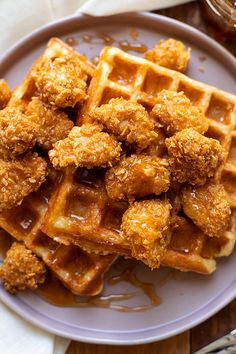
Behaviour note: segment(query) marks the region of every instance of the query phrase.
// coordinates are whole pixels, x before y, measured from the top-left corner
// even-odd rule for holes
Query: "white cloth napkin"
[[[158,9],[173,6],[181,3],[185,3],[192,0],[93,0],[42,0],[38,1],[26,0],[0,0],[0,12],[1,16],[0,25],[0,56],[14,44],[18,40],[38,27],[62,17],[67,16],[76,12],[82,12],[91,15],[107,15],[129,11],[140,11]],[[57,337],[33,326],[19,317],[4,305],[0,303],[0,354],[64,354],[69,344],[69,340]]]
[[[66,351],[70,343],[70,340],[63,338],[58,337],[44,331],[32,325],[21,318],[3,304],[0,301],[0,353],[3,354],[64,354]]]

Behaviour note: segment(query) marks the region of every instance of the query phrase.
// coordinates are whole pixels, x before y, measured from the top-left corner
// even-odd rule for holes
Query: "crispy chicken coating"
[[[190,100],[185,96],[183,92],[175,92],[166,90],[162,90],[157,97],[157,102],[153,109],[151,113],[152,118],[158,122],[164,129],[168,135],[173,135],[178,132],[184,129],[191,128],[197,131],[202,134],[206,132],[208,128],[208,123],[207,119],[203,113],[199,108],[192,105]]]
[[[11,247],[8,251],[3,263],[0,267],[0,277],[3,281],[3,284],[7,291],[13,294],[19,291],[28,289],[35,290],[41,284],[45,281],[46,277],[46,269],[43,262],[38,259],[35,255],[22,244],[14,242]]]
[[[171,38],[167,40],[162,40],[154,46],[155,47],[148,51],[144,55],[145,59],[149,60],[159,65],[176,71],[185,72],[190,58],[190,48],[186,49],[184,44],[180,41],[175,40]]]
[[[104,104],[101,106],[95,109],[93,113],[91,114],[94,119],[103,125],[105,130],[110,133],[114,134],[118,140],[128,142],[129,144],[133,144],[137,146],[138,150],[142,150],[152,143],[158,135],[154,131],[154,125],[144,107],[140,104],[129,101],[122,98],[115,98],[110,100],[108,104]]]
[[[170,214],[171,206],[168,201],[154,200],[145,200],[140,202],[136,202],[129,207],[123,215],[121,229],[122,235],[130,244],[133,257],[142,261],[152,268],[158,268],[160,265],[160,260],[166,249],[166,247],[169,241],[169,234]]]
[[[131,202],[137,197],[143,197],[150,194],[159,194],[168,190],[170,181],[169,180],[169,172],[167,168],[168,164],[166,160],[154,156],[134,155],[120,161],[118,164],[106,172],[105,181],[106,189],[109,197],[113,199],[127,199]]]
[[[170,138],[166,139],[166,144],[170,158],[169,161],[172,175],[175,180],[181,183],[188,182],[193,185],[202,185],[206,182],[207,178],[214,176],[217,169],[223,161],[225,154],[225,150],[216,139],[208,138],[191,129],[185,129]]]
[[[63,140],[58,141],[54,146],[53,150],[49,150],[49,157],[54,167],[64,167],[71,166],[92,168],[95,167],[108,167],[119,160],[121,148],[116,139],[108,134],[100,131],[100,127],[95,125],[87,124],[80,127],[74,126],[68,136],[68,137]]]
[[[4,79],[0,79],[0,110],[1,110],[6,107],[7,104],[11,97],[11,91],[9,87]]]
[[[36,137],[38,133],[38,125],[31,116],[27,116],[15,107],[7,107],[0,111],[0,158],[7,159],[15,156],[24,152],[28,149],[33,147],[36,141]]]
[[[17,205],[21,204],[23,198],[33,191],[37,190],[42,183],[43,183],[45,179],[46,169],[47,165],[45,161],[35,153],[27,153],[25,156],[20,158],[9,161],[0,160],[0,212],[5,209],[9,209]]]
[[[67,57],[54,58],[56,59],[45,61],[45,62],[36,76],[36,85],[40,92],[41,96],[44,101],[62,108],[69,107],[74,107],[76,103],[84,101],[87,97],[86,91],[87,83],[86,85],[87,76],[81,68],[78,59],[74,57],[66,56]]]
[[[157,134],[157,136],[153,142],[145,149],[142,151],[142,155],[143,154],[151,156],[156,156],[160,157],[167,156],[167,149],[165,144],[166,136],[166,135],[163,129],[161,128],[155,127],[155,129],[154,129]]]
[[[52,149],[53,144],[60,140],[65,138],[68,134],[74,125],[72,121],[68,117],[65,113],[58,109],[54,106],[47,104],[43,102],[37,97],[33,97],[31,101],[28,105],[26,114],[30,114],[31,116],[35,116],[34,121],[38,122],[39,128],[39,132],[37,135],[37,141],[40,147],[44,149],[48,150]]]
[[[188,186],[183,189],[182,194],[182,202],[184,211],[187,216],[192,219],[195,224],[206,234],[213,237],[218,237],[222,236],[227,229],[229,225],[231,212],[230,205],[227,198],[227,194],[225,190],[223,185],[219,184],[214,184],[213,182],[209,182],[202,186]]]

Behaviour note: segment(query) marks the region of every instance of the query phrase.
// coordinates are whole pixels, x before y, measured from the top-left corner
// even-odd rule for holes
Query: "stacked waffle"
[[[117,48],[104,48],[101,54],[99,63],[96,69],[83,57],[57,39],[52,39],[43,55],[34,65],[22,84],[14,91],[7,106],[20,106],[22,111],[26,112],[33,97],[40,97],[40,87],[45,86],[43,80],[37,86],[37,76],[44,62],[59,57],[77,56],[83,71],[86,75],[86,85],[89,86],[84,101],[72,106],[77,115],[77,125],[72,134],[58,142],[53,141],[53,149],[49,154],[53,165],[61,167],[59,172],[54,170],[47,161],[49,172],[45,181],[38,190],[26,196],[20,205],[2,212],[0,216],[0,226],[38,256],[73,293],[93,295],[101,291],[103,275],[118,256],[133,257],[155,268],[161,265],[183,270],[208,274],[216,270],[216,257],[229,256],[233,250],[235,242],[235,216],[236,200],[234,187],[235,183],[236,105],[236,97],[215,88],[191,79],[183,74],[163,67],[144,59],[128,54]],[[113,99],[121,99],[141,105],[150,116],[153,125],[153,112],[162,91],[174,93],[183,92],[193,106],[198,107],[206,118],[208,128],[203,134],[207,137],[216,139],[224,149],[223,157],[211,177],[211,184],[223,185],[228,195],[227,200],[230,215],[226,227],[218,235],[209,233],[185,211],[182,190],[187,185],[171,176],[167,184],[158,193],[152,192],[137,196],[115,198],[113,191],[109,191],[107,185],[107,171],[126,159],[136,156],[143,158],[157,156],[164,171],[168,169],[168,156],[165,141],[169,134],[157,125],[153,129],[153,133],[147,146],[129,144],[122,138],[119,143],[106,139],[116,139],[106,126],[96,119],[95,111]],[[144,206],[147,201],[153,215],[154,223],[158,220],[158,225],[154,225],[154,241],[147,240],[148,232],[144,243],[134,250],[134,241],[127,236],[134,224],[123,225],[131,213],[131,208]],[[55,150],[60,149],[62,145],[66,160],[59,155],[55,160]],[[104,145],[99,147],[99,158],[95,159],[99,139],[103,139]],[[113,151],[104,153],[106,144],[113,143]],[[87,142],[94,137],[92,148],[88,148]],[[165,238],[165,243],[159,245],[158,236]],[[84,143],[83,154],[79,149]],[[161,254],[153,252],[154,247]],[[156,209],[160,210],[161,214],[156,213]],[[92,135],[89,134],[93,125]],[[81,129],[88,127],[87,131]],[[160,230],[155,229],[159,225]]]

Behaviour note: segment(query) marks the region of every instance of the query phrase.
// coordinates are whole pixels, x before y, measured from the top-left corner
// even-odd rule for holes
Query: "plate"
[[[136,270],[138,278],[155,284],[156,291],[161,300],[160,305],[144,311],[137,311],[121,312],[106,308],[93,307],[79,308],[59,307],[51,305],[32,292],[23,292],[15,296],[9,294],[0,286],[0,297],[2,301],[25,319],[46,330],[61,336],[84,342],[111,344],[139,344],[164,339],[186,330],[198,324],[211,316],[236,297],[236,275],[235,271],[236,251],[229,257],[218,260],[218,266],[216,271],[213,275],[207,276],[189,273],[183,273],[166,269],[150,271],[139,263]],[[173,37],[181,40],[192,48],[191,60],[187,74],[193,78],[234,93],[236,88],[235,82],[236,62],[235,58],[215,42],[198,31],[180,22],[161,16],[145,13],[130,13],[108,17],[93,17],[81,15],[64,19],[37,30],[19,42],[0,60],[0,77],[5,77],[12,88],[21,82],[30,66],[43,51],[46,43],[50,37],[57,36],[72,43],[81,53],[86,54],[89,59],[96,57],[104,45],[111,44],[136,49],[130,52],[141,56],[145,45],[150,49],[159,39]],[[105,285],[104,294],[118,294],[136,292],[135,296],[124,303],[128,306],[137,306],[148,302],[146,295],[138,288],[134,288],[130,283],[123,281],[115,285]]]

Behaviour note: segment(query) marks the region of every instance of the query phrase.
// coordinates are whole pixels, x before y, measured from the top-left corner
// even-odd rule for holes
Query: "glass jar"
[[[203,2],[208,20],[212,22],[211,23],[217,27],[226,35],[236,40],[236,0],[206,0]]]

